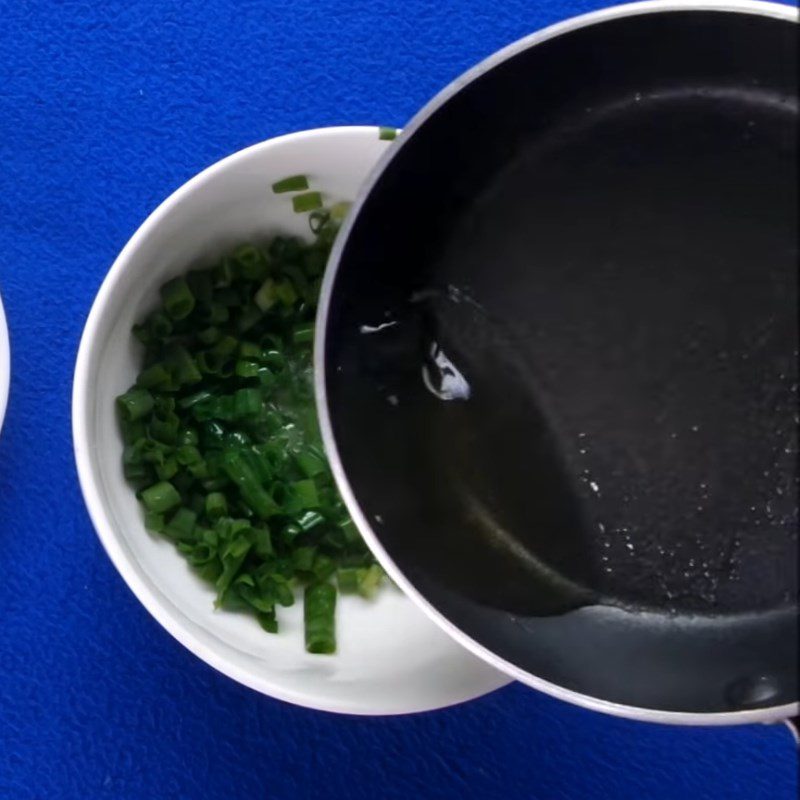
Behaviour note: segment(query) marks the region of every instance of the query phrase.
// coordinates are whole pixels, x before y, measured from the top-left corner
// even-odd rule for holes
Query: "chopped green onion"
[[[360,537],[354,522],[349,517],[338,525],[344,536],[346,542],[353,543],[359,541]]]
[[[254,551],[260,556],[265,558],[272,555],[274,552],[272,545],[271,536],[269,530],[265,528],[259,528],[253,530]]]
[[[299,297],[292,283],[287,280],[282,280],[276,284],[275,291],[277,296],[286,307],[292,307]]]
[[[202,379],[202,375],[198,369],[194,360],[184,347],[179,345],[175,345],[166,351],[164,363],[169,370],[175,384],[179,386],[197,383]]]
[[[258,344],[246,341],[240,343],[238,351],[239,358],[244,359],[257,360],[260,356],[262,349]]]
[[[164,515],[153,511],[146,511],[145,513],[144,520],[145,526],[148,530],[156,532],[163,532],[165,525]]]
[[[172,538],[180,539],[188,537],[193,533],[197,519],[197,514],[193,511],[187,508],[179,508],[166,526],[165,533]]]
[[[172,484],[166,481],[162,481],[142,491],[140,497],[146,509],[149,511],[161,514],[177,506],[181,501],[180,495]]]
[[[238,486],[243,500],[252,512],[262,518],[268,518],[280,512],[279,506],[259,482],[255,474],[238,451],[229,450],[224,453],[222,466],[230,479]]]
[[[313,342],[315,326],[313,321],[300,323],[295,325],[292,331],[292,339],[295,344],[304,344]]]
[[[319,512],[311,510],[307,510],[297,517],[297,523],[303,532],[307,532],[320,525],[325,524],[325,517],[320,514]],[[325,541],[328,542],[327,538]]]
[[[384,140],[394,140],[397,135],[397,129],[392,127],[379,127],[379,139]]]
[[[322,198],[320,192],[316,191],[312,191],[303,194],[297,195],[292,198],[292,202],[294,211],[299,213],[318,209],[322,207]]]
[[[255,304],[263,312],[267,312],[278,300],[278,296],[276,292],[276,282],[271,278],[267,278],[256,293],[253,299]]]
[[[358,592],[359,586],[363,575],[364,569],[360,567],[341,567],[337,573],[337,582],[339,591],[345,594],[353,594]]]
[[[292,490],[295,497],[303,508],[307,508],[318,507],[319,503],[319,498],[315,482],[311,479],[304,479],[306,480],[297,481],[292,484]]]
[[[319,581],[325,581],[335,573],[337,565],[333,559],[323,553],[318,553],[315,558],[314,564],[312,570]]]
[[[326,465],[324,458],[309,449],[294,453],[295,462],[307,477],[312,478],[322,473],[326,470]]]
[[[278,181],[272,184],[272,191],[275,193],[281,193],[307,190],[309,186],[306,176],[302,175],[294,175]]]
[[[241,277],[246,280],[263,280],[269,267],[265,254],[258,248],[249,243],[241,246],[234,252],[234,257],[239,264]]]
[[[293,198],[297,209],[310,211],[311,244],[292,236],[275,236],[266,247],[246,242],[210,269],[195,269],[161,287],[161,305],[134,327],[134,336],[143,344],[143,365],[134,385],[116,400],[123,443],[122,471],[142,503],[145,528],[170,539],[201,578],[216,585],[218,606],[249,610],[265,631],[276,632],[280,624],[275,609],[293,604],[295,587],[307,586],[307,639],[310,652],[333,652],[335,645],[334,613],[337,582],[341,590],[370,597],[384,577],[345,511],[320,442],[314,404],[310,347],[313,343],[315,309],[326,261],[348,203],[322,209],[320,192],[307,192],[308,185],[279,182],[285,191],[305,192]]]
[[[173,329],[172,320],[164,313],[157,311],[149,318],[149,333],[151,338],[155,340],[162,340],[167,338],[172,333]]]
[[[358,591],[363,597],[368,598],[373,597],[383,579],[384,575],[383,571],[378,564],[372,564],[364,570],[363,574],[360,578],[358,587]]]
[[[206,496],[205,503],[205,508],[206,516],[211,520],[219,519],[228,513],[228,507],[225,494],[221,492],[211,492]]]
[[[185,278],[181,277],[177,277],[166,283],[161,289],[161,295],[165,311],[172,319],[181,320],[187,317],[195,307],[195,299]]]
[[[132,422],[141,419],[150,413],[154,406],[154,398],[148,390],[141,388],[134,388],[117,398],[117,405],[123,418],[127,422]]]
[[[261,411],[262,407],[261,391],[257,388],[244,388],[237,391],[235,395],[235,414],[237,418],[241,418],[256,415]]]
[[[253,304],[241,308],[236,323],[237,332],[244,333],[254,327],[258,322],[263,314],[261,310],[257,305]]]
[[[256,362],[241,360],[236,361],[234,373],[237,377],[246,378],[254,378],[259,376],[259,373],[262,368]]]
[[[334,626],[334,621],[336,602],[336,590],[330,583],[315,583],[306,588],[304,602],[304,614],[306,650],[311,653],[322,654],[329,654],[335,652],[336,644]]]
[[[323,209],[319,209],[311,212],[309,216],[309,226],[313,234],[318,234],[330,219],[330,211]]]
[[[215,396],[213,392],[207,389],[203,389],[185,397],[179,401],[179,407],[183,409],[188,409]]]
[[[171,380],[170,372],[165,368],[164,364],[159,362],[143,370],[139,375],[136,382],[138,386],[149,389],[169,385]]]
[[[248,537],[240,535],[228,544],[221,557],[222,565],[222,572],[216,582],[217,593],[217,606],[223,605],[227,595],[228,589],[239,571],[252,545]]]
[[[202,460],[202,456],[198,448],[193,445],[180,445],[175,454],[177,463],[183,466],[189,466],[198,463]]]
[[[194,270],[189,272],[186,278],[187,283],[197,303],[209,304],[212,300],[213,290],[213,282],[210,272],[206,270]]]
[[[274,609],[268,613],[261,613],[257,614],[258,621],[262,629],[270,633],[277,633],[278,629],[277,621],[275,615]]]
[[[160,481],[170,481],[178,472],[179,468],[176,458],[170,457],[155,466],[155,471],[157,476]]]
[[[334,223],[340,224],[342,222],[352,206],[352,203],[346,202],[340,202],[332,205],[330,209],[330,216]]]
[[[197,337],[198,341],[205,345],[210,346],[216,343],[221,337],[221,333],[219,328],[213,325],[201,330],[197,333]]]
[[[295,549],[292,554],[293,565],[296,571],[303,572],[309,572],[312,570],[316,554],[316,548],[308,546],[303,546]]]
[[[238,278],[238,271],[237,266],[232,258],[224,258],[212,271],[212,281],[214,286],[218,288],[228,287],[232,282]],[[217,294],[217,301],[219,298],[219,291]]]

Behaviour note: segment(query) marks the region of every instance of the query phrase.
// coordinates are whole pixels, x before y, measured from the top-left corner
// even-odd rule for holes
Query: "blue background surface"
[[[601,5],[591,0],[481,2],[477,0],[361,0],[185,1],[154,0],[118,2],[0,0],[0,284],[11,329],[13,374],[10,404],[0,451],[0,798],[282,798],[546,800],[584,799],[787,800],[797,797],[797,762],[790,736],[781,726],[728,729],[674,729],[601,717],[514,685],[463,707],[413,717],[378,719],[340,717],[304,710],[262,697],[217,674],[178,645],[148,616],[114,571],[94,535],[79,492],[70,443],[70,389],[77,342],[95,292],[118,251],[155,204],[202,168],[237,149],[288,130],[343,123],[402,124],[437,90],[478,59],[540,26]]]

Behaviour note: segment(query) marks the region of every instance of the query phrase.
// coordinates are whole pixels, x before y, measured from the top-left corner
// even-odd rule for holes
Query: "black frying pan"
[[[755,3],[700,9],[656,3],[613,9],[572,21],[506,49],[459,80],[418,115],[374,175],[334,253],[321,303],[317,360],[321,418],[340,487],[363,533],[397,581],[456,638],[510,675],[565,699],[626,716],[680,722],[741,722],[796,714],[798,694],[797,432],[798,424],[797,31],[794,8]]]

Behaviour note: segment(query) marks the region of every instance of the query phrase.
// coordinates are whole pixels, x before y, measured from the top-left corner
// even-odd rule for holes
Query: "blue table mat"
[[[798,796],[797,762],[791,737],[782,726],[679,729],[613,719],[575,708],[516,684],[457,708],[410,717],[354,718],[309,711],[260,696],[216,673],[185,650],[153,621],[118,577],[94,535],[78,487],[71,446],[69,393],[79,336],[94,296],[114,257],[153,207],[199,170],[233,151],[277,134],[316,126],[357,123],[401,125],[432,95],[471,64],[528,32],[601,4],[583,1],[375,0],[173,1],[0,0],[0,286],[11,330],[13,374],[9,407],[0,450],[0,798],[199,798],[330,799],[601,800],[790,800]]]

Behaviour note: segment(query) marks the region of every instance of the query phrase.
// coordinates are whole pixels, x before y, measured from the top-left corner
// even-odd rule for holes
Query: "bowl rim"
[[[364,539],[392,580],[446,633],[485,662],[520,682],[566,702],[598,712],[629,719],[666,724],[714,726],[783,721],[800,713],[800,702],[762,708],[720,712],[680,712],[627,705],[580,693],[543,679],[520,668],[496,654],[461,630],[429,602],[398,567],[384,547],[358,502],[346,474],[333,432],[327,397],[325,363],[328,314],[334,284],[346,243],[364,204],[387,167],[417,130],[451,98],[482,75],[519,53],[559,36],[587,27],[626,17],[665,12],[712,11],[757,15],[794,23],[798,22],[797,7],[761,0],[645,0],[608,7],[572,17],[539,30],[504,47],[469,69],[436,94],[406,125],[396,144],[380,158],[363,184],[334,244],[321,289],[317,315],[314,357],[315,392],[322,436],[336,482],[351,515]]]
[[[139,574],[116,532],[107,512],[91,457],[89,405],[92,394],[89,382],[94,358],[98,348],[98,330],[106,310],[133,255],[170,212],[210,179],[253,154],[279,147],[285,143],[347,135],[368,138],[376,137],[379,126],[361,125],[356,126],[331,126],[298,131],[274,137],[239,150],[215,162],[192,177],[173,192],[148,215],[115,258],[94,299],[82,333],[74,371],[71,409],[73,445],[80,486],[93,527],[105,551],[119,574],[139,601],[164,629],[182,645],[217,671],[259,693],[300,706],[328,712],[356,715],[384,716],[423,712],[456,705],[494,691],[511,681],[505,674],[499,672],[495,683],[479,693],[471,692],[454,693],[440,703],[420,702],[399,707],[395,704],[370,704],[369,708],[354,705],[349,701],[340,702],[310,697],[302,690],[288,689],[263,674],[256,679],[251,671],[237,664],[192,633],[192,624],[179,608],[144,576]]]
[[[8,399],[10,390],[11,374],[10,349],[10,336],[3,304],[2,297],[0,295],[0,431],[2,431],[5,415],[8,405]]]

